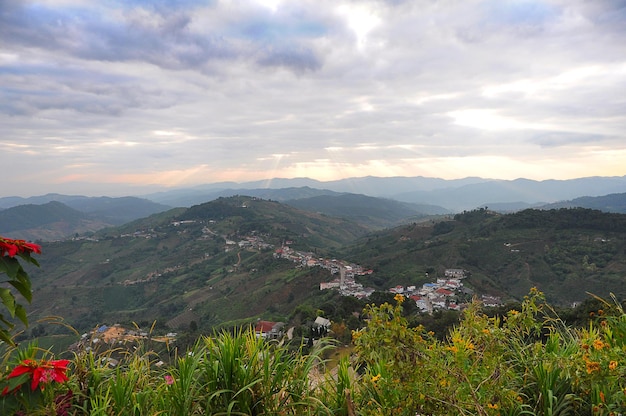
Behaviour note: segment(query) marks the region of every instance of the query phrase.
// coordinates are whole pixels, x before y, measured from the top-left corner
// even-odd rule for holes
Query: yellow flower
[[[405,298],[404,296],[400,294],[396,294],[394,297],[394,300],[400,304],[404,302]]]
[[[449,351],[453,351],[451,352],[456,353],[458,352],[458,348],[455,346],[452,346],[444,348]]]
[[[600,366],[598,362],[595,362],[590,361],[586,362],[586,370],[588,374],[591,374],[592,373],[600,370]]]
[[[611,370],[615,370],[617,368],[618,364],[618,362],[614,360],[610,361],[609,365],[609,369]]]
[[[470,342],[467,342],[466,347],[466,348],[470,350],[474,350],[475,348],[474,344]]]
[[[519,311],[515,310],[511,310],[509,311],[511,315],[515,315],[519,314]]]
[[[598,339],[593,342],[593,345],[596,350],[600,350],[605,347],[606,344],[602,341]]]
[[[376,383],[381,377],[381,374],[377,374],[377,375],[372,377],[371,380],[372,383]]]
[[[483,329],[482,331],[483,333],[488,335],[489,333],[490,335],[490,331],[487,329]]]
[[[490,403],[486,406],[490,409],[497,409],[495,410],[499,409],[499,405],[496,403],[492,404]]]

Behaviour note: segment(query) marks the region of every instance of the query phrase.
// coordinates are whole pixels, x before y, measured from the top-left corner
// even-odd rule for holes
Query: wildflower
[[[610,370],[614,370],[616,369],[618,364],[617,361],[613,360],[612,361],[611,360],[609,364],[609,368]]]
[[[473,343],[468,341],[466,344],[466,348],[470,350],[474,350],[475,348],[474,344]]]
[[[599,309],[597,313],[598,313],[599,316],[602,316],[604,313],[605,312],[601,309]]]
[[[8,255],[9,257],[13,257],[18,254],[27,253],[29,254],[35,252],[33,253],[41,254],[41,246],[37,245],[38,244],[29,243],[24,240],[17,240],[1,237],[0,238],[0,256]]]
[[[586,370],[588,374],[592,374],[592,373],[600,370],[600,366],[598,362],[595,362],[590,361],[586,362]]]
[[[600,350],[606,346],[607,346],[604,342],[598,339],[593,342],[593,346],[596,350]]]
[[[371,380],[372,383],[376,383],[381,377],[381,374],[377,374],[377,375],[372,377]]]
[[[167,385],[172,385],[174,382],[174,378],[170,375],[166,375],[165,374],[164,379]]]
[[[509,313],[510,311],[510,315],[518,315],[519,313],[519,311],[515,310],[510,310]]]
[[[490,332],[488,329],[483,329],[482,332],[487,335],[491,333]]]
[[[499,405],[496,403],[493,404],[489,403],[488,402],[487,407],[490,409],[497,409],[495,410],[499,409]]]
[[[585,343],[583,344],[582,344],[581,348],[586,351],[589,350],[589,345]]]
[[[457,347],[453,345],[454,346],[446,347],[445,349],[454,353],[457,353],[458,352],[458,348]]]
[[[402,304],[404,302],[405,298],[404,296],[398,293],[394,296],[394,300],[400,304]]]
[[[32,378],[31,385],[31,390],[35,390],[42,382],[41,389],[42,391],[44,389],[44,385],[52,381],[62,383],[68,380],[66,373],[69,360],[53,360],[49,361],[43,360],[39,362],[28,359],[23,361],[20,365],[16,366],[13,370],[7,377],[8,379],[20,376],[20,375],[30,373]]]
[[[601,402],[605,403],[603,402],[605,402],[605,397],[604,393],[600,391],[599,394]]]

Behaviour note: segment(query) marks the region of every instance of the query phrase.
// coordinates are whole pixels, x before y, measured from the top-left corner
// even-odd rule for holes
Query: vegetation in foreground
[[[7,349],[3,358],[0,408],[1,414],[56,415],[193,415],[212,414],[235,415],[416,415],[616,415],[626,410],[626,315],[618,302],[603,302],[604,309],[597,310],[589,326],[582,329],[569,328],[556,316],[541,292],[532,289],[518,311],[514,310],[501,317],[486,317],[476,303],[466,310],[460,323],[441,341],[420,327],[410,328],[402,314],[403,297],[397,296],[395,304],[366,307],[369,320],[366,327],[353,333],[354,353],[329,368],[324,358],[333,347],[329,342],[322,342],[311,348],[264,340],[250,331],[223,332],[213,337],[201,337],[192,349],[176,357],[172,366],[159,366],[160,357],[141,348],[123,355],[115,367],[110,365],[112,350],[99,355],[93,351],[74,352],[69,360],[55,360],[50,353],[33,347]]]

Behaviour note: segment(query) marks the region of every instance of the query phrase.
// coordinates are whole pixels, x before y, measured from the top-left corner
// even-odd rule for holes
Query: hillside
[[[559,202],[542,206],[541,209],[548,209],[571,208],[579,207],[600,210],[605,212],[609,212],[626,214],[626,193],[617,193],[596,197],[584,197],[576,198],[572,200]]]
[[[71,235],[93,231],[112,225],[100,219],[92,217],[69,207],[59,202],[49,202],[42,205],[27,204],[17,206],[0,211],[0,235],[12,238],[48,241],[61,239]]]
[[[123,224],[127,222],[169,209],[169,207],[144,199],[133,197],[112,198],[108,197],[91,197],[54,194],[48,194],[29,198],[9,197],[0,198],[0,206],[7,209],[0,209],[0,234],[5,236],[31,240],[52,241],[83,233],[96,231],[106,227]]]
[[[519,300],[534,286],[545,292],[553,303],[563,305],[586,299],[588,292],[604,296],[611,292],[622,298],[626,296],[626,216],[585,209],[539,210],[527,210],[512,214],[502,215],[482,209],[456,215],[452,221],[405,226],[368,236],[366,240],[347,249],[341,254],[374,269],[375,273],[365,283],[381,288],[388,288],[397,285],[419,285],[433,280],[433,275],[442,276],[445,268],[462,268],[472,273],[465,283],[479,292],[501,296],[505,299]]]
[[[336,217],[346,218],[372,230],[393,227],[399,224],[419,220],[431,215],[441,215],[451,213],[442,207],[404,203],[389,199],[377,198],[354,194],[341,194],[337,195],[323,195],[285,201],[286,204],[302,209],[317,212]]]
[[[293,262],[274,258],[274,252],[286,240],[292,247],[309,250],[321,256],[364,235],[367,230],[351,222],[303,211],[278,203],[247,197],[223,198],[187,209],[176,209],[118,227],[104,230],[92,237],[44,244],[39,259],[42,268],[32,270],[35,299],[29,309],[32,313],[32,321],[48,315],[62,316],[82,331],[102,322],[140,322],[149,325],[154,320],[175,330],[186,330],[193,320],[198,327],[207,330],[213,326],[243,319],[279,317],[283,319],[298,306],[318,299],[317,303],[336,294],[319,292],[319,283],[329,278],[327,273],[315,268],[295,268]]]

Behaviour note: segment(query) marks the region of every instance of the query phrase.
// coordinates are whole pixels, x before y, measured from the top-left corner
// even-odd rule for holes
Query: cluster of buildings
[[[284,245],[275,251],[274,257],[287,259],[295,263],[300,267],[320,267],[329,271],[331,275],[336,276],[332,281],[320,283],[320,290],[332,289],[339,290],[343,296],[353,296],[359,298],[366,298],[374,292],[374,288],[365,288],[362,284],[355,282],[355,276],[372,274],[373,270],[364,268],[358,264],[350,263],[342,260],[321,258],[310,252],[301,252],[291,249],[288,245]]]
[[[262,237],[257,235],[252,235],[243,237],[239,241],[235,241],[228,239],[226,239],[225,253],[237,248],[244,249],[249,249],[266,250],[271,249],[275,246],[264,241]]]
[[[464,308],[465,304],[459,302],[459,295],[463,295],[463,299],[473,295],[473,291],[463,285],[462,281],[467,275],[466,271],[459,269],[445,269],[444,278],[438,278],[435,282],[425,283],[419,289],[415,286],[407,286],[409,287],[398,286],[389,289],[389,292],[403,295],[407,298],[415,302],[420,311],[424,312],[431,313],[435,310],[460,310]],[[485,306],[493,307],[502,305],[501,298],[493,296],[482,295],[481,300]]]

